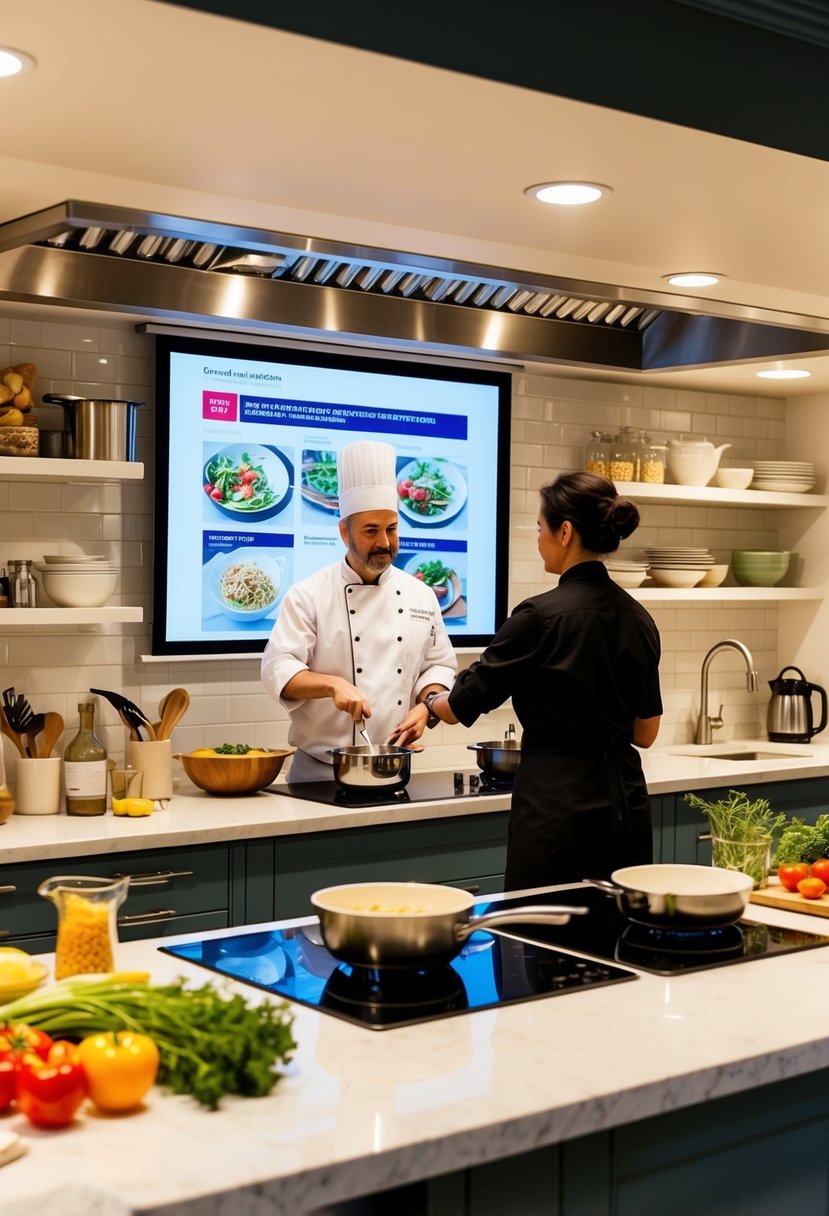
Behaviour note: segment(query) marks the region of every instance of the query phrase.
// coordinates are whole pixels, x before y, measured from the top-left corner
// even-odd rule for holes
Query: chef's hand
[[[340,679],[334,684],[331,695],[336,707],[343,712],[349,714],[355,723],[371,717],[371,709],[360,690],[344,679]]]
[[[386,739],[386,743],[391,744],[411,747],[415,752],[424,750],[423,746],[417,742],[425,730],[429,714],[426,706],[421,702],[412,707],[404,718],[395,728]]]

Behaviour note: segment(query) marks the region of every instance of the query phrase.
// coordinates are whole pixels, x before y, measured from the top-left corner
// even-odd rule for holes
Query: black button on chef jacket
[[[587,561],[564,571],[556,588],[519,604],[478,661],[459,675],[448,699],[455,715],[464,725],[471,726],[480,714],[493,710],[510,697],[524,732],[522,750],[549,749],[561,753],[588,754],[630,743],[634,718],[650,718],[663,713],[658,673],[661,646],[657,627],[645,608],[611,580],[603,562]]]

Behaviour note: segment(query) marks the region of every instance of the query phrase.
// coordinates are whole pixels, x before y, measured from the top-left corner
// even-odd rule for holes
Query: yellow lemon
[[[19,949],[8,947],[0,948],[0,986],[7,986],[26,982],[39,969],[29,954]]]
[[[150,799],[136,798],[112,798],[112,808],[115,815],[121,816],[138,817],[150,815],[153,810],[153,803]]]

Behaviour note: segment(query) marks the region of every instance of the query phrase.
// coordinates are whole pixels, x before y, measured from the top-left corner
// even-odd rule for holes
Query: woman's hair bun
[[[637,507],[632,501],[622,498],[615,498],[609,505],[610,509],[608,523],[617,536],[624,539],[631,535],[639,525],[640,515]]]

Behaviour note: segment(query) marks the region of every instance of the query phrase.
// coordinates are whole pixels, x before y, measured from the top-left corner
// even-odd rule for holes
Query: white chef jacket
[[[266,689],[290,714],[289,743],[330,766],[329,749],[363,742],[348,714],[336,708],[331,698],[287,700],[280,694],[290,679],[303,670],[339,675],[357,686],[373,710],[366,727],[373,742],[382,743],[414,704],[420,691],[431,683],[451,688],[458,665],[433,590],[419,580],[393,566],[384,571],[376,584],[365,584],[344,559],[289,587],[264,653],[260,672]]]

